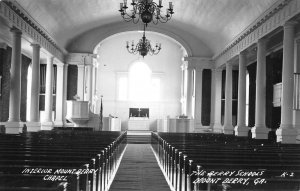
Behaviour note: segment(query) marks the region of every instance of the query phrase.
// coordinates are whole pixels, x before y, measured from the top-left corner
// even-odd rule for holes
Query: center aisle
[[[130,191],[134,190],[141,191],[170,191],[168,184],[163,175],[158,165],[155,157],[152,151],[150,144],[128,144],[122,160],[118,170],[110,188],[110,191]]]

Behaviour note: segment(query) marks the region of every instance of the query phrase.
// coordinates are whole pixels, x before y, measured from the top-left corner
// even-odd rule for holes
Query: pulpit
[[[103,120],[103,131],[121,131],[121,122],[120,118],[114,117],[104,117]]]
[[[89,105],[88,101],[84,101],[68,100],[67,103],[67,112],[66,119],[67,119],[73,123],[75,127],[80,127],[85,126],[89,119]]]

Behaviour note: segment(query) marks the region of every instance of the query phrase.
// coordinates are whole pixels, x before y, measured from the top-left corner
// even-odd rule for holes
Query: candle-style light
[[[162,16],[162,12],[161,9],[163,8],[162,4],[162,0],[159,0],[158,4],[154,2],[152,1],[154,0],[134,0],[130,3],[133,8],[133,9],[129,11],[128,8],[127,4],[127,0],[123,0],[123,3],[120,3],[120,10],[121,15],[125,21],[129,22],[131,21],[136,24],[141,19],[143,23],[147,26],[151,21],[155,24],[159,23],[157,22],[165,23],[170,20],[173,14],[174,14],[172,2],[169,2],[169,8],[166,9],[166,14]]]
[[[145,33],[145,29],[146,25],[144,25],[144,30],[142,39],[140,39],[138,43],[135,45],[133,41],[132,42],[130,46],[128,40],[126,43],[126,47],[129,53],[134,54],[140,53],[139,54],[144,57],[149,54],[150,55],[156,55],[160,52],[161,48],[161,43],[157,43],[153,49],[152,47],[149,40],[146,38]]]

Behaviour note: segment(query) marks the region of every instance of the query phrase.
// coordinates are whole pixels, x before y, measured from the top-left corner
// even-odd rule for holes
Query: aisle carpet
[[[126,191],[171,191],[158,165],[154,155],[151,149],[151,144],[128,144],[122,160],[114,180],[110,188],[110,191],[121,191],[119,190]]]

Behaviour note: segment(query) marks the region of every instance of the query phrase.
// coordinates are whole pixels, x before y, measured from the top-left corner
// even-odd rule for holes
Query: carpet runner
[[[121,191],[119,190],[126,191],[170,191],[168,184],[163,175],[158,165],[155,157],[152,151],[150,144],[128,144],[122,160],[118,170],[110,188],[110,191]]]

